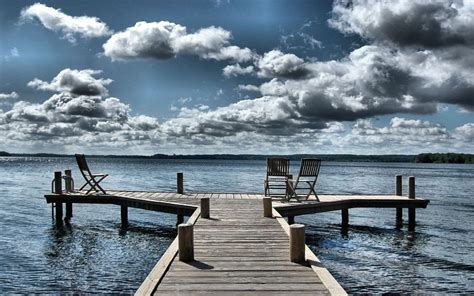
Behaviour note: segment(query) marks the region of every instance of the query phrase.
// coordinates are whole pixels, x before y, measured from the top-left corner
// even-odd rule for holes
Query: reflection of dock
[[[425,208],[430,201],[413,197],[409,198],[397,195],[319,195],[320,203],[314,200],[289,202],[276,198],[272,200],[259,194],[241,193],[186,193],[131,191],[120,191],[110,190],[104,195],[86,195],[82,192],[62,193],[60,183],[55,193],[45,195],[47,202],[55,204],[57,222],[62,224],[63,212],[63,203],[66,204],[66,219],[71,219],[73,203],[104,204],[113,204],[121,206],[121,218],[124,225],[128,223],[128,207],[178,214],[178,224],[183,222],[183,216],[190,216],[186,224],[179,225],[179,234],[139,288],[136,294],[141,295],[157,294],[162,295],[219,295],[223,294],[246,295],[330,294],[345,295],[344,290],[322,265],[314,254],[304,243],[304,229],[302,225],[289,225],[282,217],[288,217],[289,224],[293,223],[294,216],[322,212],[340,210],[342,214],[342,226],[347,226],[349,222],[349,208],[397,208],[397,223],[401,220],[402,208],[409,208],[409,226],[413,231],[415,223],[415,208]]]

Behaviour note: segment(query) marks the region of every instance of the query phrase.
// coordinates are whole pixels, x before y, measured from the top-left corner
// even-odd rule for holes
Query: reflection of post
[[[183,194],[184,190],[183,179],[183,173],[181,172],[179,173],[177,173],[177,193],[182,194]]]
[[[298,263],[306,261],[305,260],[305,232],[304,225],[300,224],[292,224],[294,225],[290,225],[290,261]]]
[[[403,222],[403,208],[396,208],[396,227],[398,228],[402,228]],[[395,195],[400,196],[402,196],[402,175],[396,175],[396,182],[395,191]]]
[[[62,173],[60,170],[59,172],[55,172],[54,183],[54,193],[60,195],[62,194]],[[61,224],[62,224],[63,210],[63,206],[61,202],[56,202],[56,207],[55,205],[56,211],[56,223]]]
[[[408,210],[408,218],[409,222],[408,229],[410,231],[414,231],[415,229],[416,211],[414,207],[410,207]],[[408,179],[408,195],[409,199],[415,199],[415,177],[411,175]]]
[[[187,223],[178,225],[178,246],[179,260],[185,262],[194,261],[194,253],[193,230],[193,224]]]
[[[74,188],[73,190],[72,174],[71,170],[65,170],[65,188],[67,193],[73,192]],[[66,215],[65,217],[68,221],[72,216],[73,218],[73,207],[71,202],[66,202]]]

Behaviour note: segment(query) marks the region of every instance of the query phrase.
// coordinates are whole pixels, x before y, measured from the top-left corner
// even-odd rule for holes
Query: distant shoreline
[[[302,158],[318,158],[324,161],[353,162],[400,162],[423,163],[474,163],[474,154],[448,153],[422,153],[424,154],[410,155],[397,154],[377,155],[334,154],[303,154],[281,155],[240,154],[211,154],[169,155],[165,154],[145,155],[88,155],[88,157],[95,158],[116,158],[139,159],[190,159],[213,160],[264,160],[269,157],[285,157],[291,160],[299,160]],[[74,157],[74,155],[65,154],[43,153],[11,153],[0,150],[0,156],[7,157]]]

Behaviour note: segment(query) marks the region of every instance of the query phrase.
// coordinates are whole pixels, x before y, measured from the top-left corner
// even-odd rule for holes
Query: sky
[[[28,153],[149,154],[213,154],[217,153],[254,154],[414,154],[426,152],[449,152],[474,153],[474,0],[312,1],[241,0],[175,1],[26,1],[0,0],[0,151]]]

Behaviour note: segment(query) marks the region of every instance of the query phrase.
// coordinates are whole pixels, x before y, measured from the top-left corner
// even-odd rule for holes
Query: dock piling
[[[180,261],[187,262],[194,261],[194,247],[193,228],[193,224],[189,223],[185,223],[187,224],[182,224],[178,225],[178,252]]]
[[[69,193],[74,191],[72,177],[72,172],[69,168],[68,170],[65,170],[65,189],[67,193]],[[73,207],[71,202],[66,202],[66,214],[65,219],[69,220],[69,219],[73,217]]]
[[[289,216],[287,217],[288,221],[288,224],[291,225],[295,223],[295,221],[294,216]]]
[[[126,227],[128,224],[128,207],[124,205],[121,205],[121,221],[122,227]]]
[[[290,227],[290,262],[300,263],[305,261],[305,230],[304,225],[300,224],[291,224]]]
[[[341,212],[341,217],[342,215],[341,219],[342,217],[341,225],[343,228],[347,228],[349,225],[349,210],[347,209],[342,209]]]
[[[263,213],[264,217],[272,217],[272,198],[270,197],[264,197],[263,200]]]
[[[57,194],[62,194],[62,173],[63,172],[59,171],[54,173],[54,193]],[[55,206],[56,213],[56,223],[58,224],[62,224],[63,214],[63,204],[59,202],[57,202]]]
[[[200,199],[201,203],[201,217],[205,219],[209,219],[210,217],[210,198],[208,197],[204,197]]]
[[[398,228],[402,228],[403,224],[403,208],[396,208],[396,227]],[[402,196],[402,175],[396,175],[395,195],[398,196]]]
[[[408,218],[409,222],[408,229],[409,231],[413,231],[415,230],[416,216],[416,210],[413,206],[408,209]],[[411,175],[408,179],[408,198],[410,199],[414,199],[416,198],[415,191],[415,177]]]
[[[182,194],[184,193],[183,175],[183,173],[182,172],[178,172],[177,175],[177,193]]]

